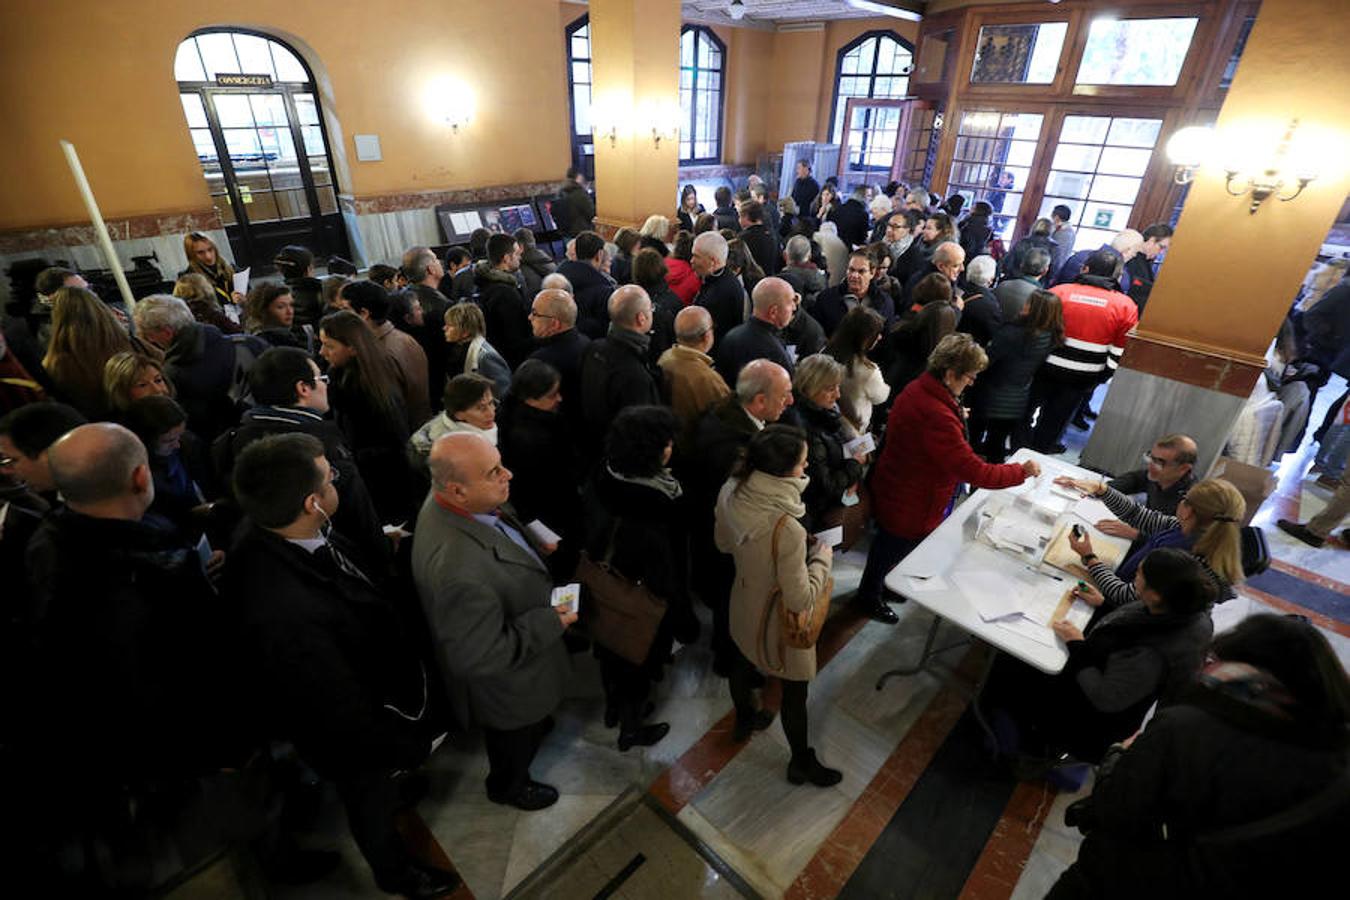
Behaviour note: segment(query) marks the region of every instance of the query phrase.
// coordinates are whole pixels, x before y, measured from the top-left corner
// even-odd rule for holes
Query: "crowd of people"
[[[307,787],[320,778],[336,786],[357,844],[383,890],[426,898],[454,889],[456,876],[415,859],[394,823],[428,788],[418,771],[448,732],[480,732],[488,759],[487,798],[527,811],[550,807],[559,793],[530,774],[579,653],[594,652],[617,749],[652,746],[667,734],[650,697],[676,646],[698,642],[710,614],[714,672],[728,680],[738,742],[773,724],[756,697],[767,676],[781,680],[789,782],[829,787],[842,778],[812,748],[807,689],[818,668],[813,640],[831,600],[834,545],[818,535],[841,526],[845,549],[871,535],[856,607],[881,623],[898,621],[883,577],[941,523],[964,488],[1009,488],[1041,473],[1036,461],[1004,462],[1020,446],[1056,453],[1071,422],[1083,425],[1092,391],[1115,371],[1172,230],[1161,224],[1079,252],[1064,207],[1003,254],[988,202],[938,204],[923,186],[842,192],[800,162],[792,189],[773,204],[763,183],[718,191],[713,213],[685,186],[676,211],[602,238],[582,176],[572,171],[553,212],[569,238],[558,262],[529,233],[476,232],[466,247],[410,247],[397,265],[319,279],[309,250],[286,246],[273,261],[280,276],[234,291],[234,269],[206,234],[185,237],[189,266],[172,288],[123,310],[92,292],[77,272],[54,267],[38,276],[38,304],[6,323],[0,402],[0,549],[5,577],[3,654],[14,691],[6,693],[3,776],[32,857],[74,886],[148,888],[213,841],[250,842],[274,878],[309,879],[333,863],[294,842]],[[1158,440],[1145,468],[1111,481],[1074,483],[1117,515],[1098,527],[1136,542],[1118,569],[1101,564],[1086,536],[1072,543],[1090,577],[1077,592],[1096,612],[1086,629],[1055,625],[1071,654],[1066,672],[1032,688],[1060,702],[1019,709],[1015,691],[995,691],[1015,748],[1097,761],[1136,731],[1151,704],[1180,702],[1200,674],[1212,633],[1208,610],[1241,581],[1242,496],[1223,480],[1194,480],[1195,442],[1173,434]],[[1257,621],[1224,659],[1292,692],[1324,690],[1308,728],[1345,743],[1344,671],[1288,672],[1250,648],[1269,639]],[[648,628],[616,636],[603,625],[601,583],[649,598]],[[1283,799],[1233,805],[1238,818],[1276,812]],[[1181,729],[1192,714],[1179,707],[1145,733]],[[1035,672],[1008,671],[1002,685],[1036,683]],[[1287,797],[1320,782],[1314,765]],[[583,601],[558,599],[580,578]],[[98,740],[100,765],[87,765],[90,737]],[[1310,654],[1330,653],[1309,628]]]

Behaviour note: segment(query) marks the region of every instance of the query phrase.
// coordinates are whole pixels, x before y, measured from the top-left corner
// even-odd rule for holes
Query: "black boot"
[[[808,783],[822,787],[828,787],[838,784],[842,778],[842,773],[838,770],[829,768],[820,763],[813,750],[808,749],[803,756],[794,758],[790,761],[787,772],[787,777],[790,783],[797,785]]]
[[[625,752],[634,746],[651,746],[663,739],[670,730],[670,726],[666,723],[652,723],[638,726],[632,730],[621,730],[618,739],[618,747],[621,752]]]

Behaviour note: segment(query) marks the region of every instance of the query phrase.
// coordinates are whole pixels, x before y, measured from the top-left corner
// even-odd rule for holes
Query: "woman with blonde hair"
[[[670,249],[667,243],[671,233],[671,222],[667,217],[659,215],[651,215],[645,221],[639,231],[639,249],[648,248],[655,250],[663,256],[669,255]]]
[[[856,504],[866,454],[856,451],[850,454],[843,448],[853,436],[838,408],[841,386],[846,374],[845,366],[826,354],[822,353],[805,357],[797,364],[792,377],[794,400],[793,409],[808,437],[808,457],[806,473],[810,480],[802,496],[806,509],[805,523],[813,533],[826,527],[826,519],[842,509],[847,494],[852,498],[850,505]]]
[[[83,288],[63,287],[53,294],[52,333],[42,365],[55,384],[57,397],[70,403],[91,419],[103,418],[108,413],[104,391],[104,367],[111,357],[123,351],[140,351],[156,357],[160,356],[129,334],[109,307],[93,292]]]
[[[460,374],[478,374],[491,379],[496,397],[505,397],[509,390],[511,378],[511,369],[502,356],[487,341],[485,319],[477,304],[465,302],[448,308],[444,316],[444,338],[450,346],[447,358],[446,374],[451,379]]]
[[[234,291],[233,281],[235,270],[223,257],[214,241],[204,233],[192,232],[184,236],[184,251],[188,261],[187,273],[194,273],[204,276],[210,284],[218,302],[242,304],[244,299],[243,294]]]
[[[110,410],[116,414],[126,413],[133,402],[147,396],[160,396],[175,397],[175,391],[172,383],[164,373],[162,364],[153,357],[131,351],[122,351],[107,359],[103,372],[104,391]]]
[[[1141,561],[1157,548],[1173,547],[1188,551],[1200,561],[1216,585],[1219,603],[1234,597],[1233,586],[1243,580],[1240,530],[1246,507],[1244,496],[1230,483],[1221,479],[1207,479],[1192,486],[1178,504],[1175,517],[1146,508],[1105,483],[1061,477],[1055,483],[1074,487],[1101,500],[1120,519],[1138,530],[1145,543],[1113,572],[1093,552],[1091,540],[1085,533],[1081,540],[1070,535],[1070,545],[1091,575],[1094,586],[1079,589],[1077,593],[1088,605],[1113,607],[1135,599],[1134,577]]]
[[[217,299],[217,294],[209,280],[202,274],[189,271],[179,276],[174,286],[172,295],[185,301],[197,321],[213,325],[226,334],[242,333],[243,327],[228,316]]]

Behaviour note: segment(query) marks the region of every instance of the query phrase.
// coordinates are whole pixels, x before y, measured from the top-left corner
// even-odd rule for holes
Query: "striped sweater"
[[[1100,497],[1109,510],[1125,523],[1137,529],[1141,538],[1148,538],[1167,530],[1179,527],[1180,523],[1176,517],[1142,506],[1124,494],[1108,486],[1105,494]],[[1088,566],[1093,582],[1104,597],[1101,610],[1109,611],[1138,598],[1133,582],[1122,579],[1106,564],[1099,560]],[[1218,591],[1217,602],[1221,603],[1233,598],[1235,593],[1231,585],[1221,576],[1212,570],[1204,558],[1196,554],[1198,561],[1215,584]]]

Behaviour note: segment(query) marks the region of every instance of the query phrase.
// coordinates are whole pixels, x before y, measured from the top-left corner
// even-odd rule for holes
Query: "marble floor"
[[[821,641],[822,666],[809,691],[810,734],[821,759],[845,773],[840,785],[826,789],[790,786],[784,776],[789,751],[778,723],[740,746],[730,741],[730,702],[724,682],[713,674],[706,640],[681,650],[654,693],[656,721],[670,722],[671,733],[655,747],[618,752],[615,731],[602,726],[603,699],[593,658],[576,654],[570,691],[532,769],[536,778],[559,788],[560,801],[546,812],[524,813],[490,803],[482,790],[487,761],[477,738],[443,745],[429,763],[433,791],[420,805],[415,827],[436,858],[448,859],[466,882],[456,898],[551,897],[784,897],[796,900],[837,896],[910,795],[959,728],[985,651],[962,646],[945,652],[932,669],[874,688],[879,673],[918,656],[931,618],[913,605],[900,605],[894,628],[860,619],[848,609],[837,609]],[[944,873],[945,885],[965,883],[958,895],[976,900],[1041,897],[1076,854],[1080,836],[1063,825],[1063,809],[1090,790],[1091,780],[1071,794],[1039,784],[1017,786],[992,831],[987,809],[975,844],[956,854],[970,873]],[[1281,572],[1343,592],[1350,579],[1350,553],[1338,545],[1310,549],[1272,527],[1276,517],[1308,518],[1325,504],[1330,493],[1308,473],[1314,453],[1307,446],[1281,460],[1279,489],[1256,513]],[[340,847],[344,860],[336,873],[316,885],[272,890],[282,900],[346,900],[381,896],[349,838],[338,806],[331,804],[315,844]],[[1215,609],[1216,631],[1259,611],[1291,611],[1289,603],[1246,588],[1238,598]],[[857,550],[836,557],[836,599],[855,589],[865,555]],[[1350,623],[1313,617],[1350,668]],[[1087,435],[1070,431],[1068,458],[1080,451]],[[893,891],[885,896],[958,896],[946,888],[936,893]],[[938,646],[954,642],[961,633],[944,627]],[[777,708],[773,682],[763,693],[766,708]],[[936,805],[933,817],[968,814]]]

